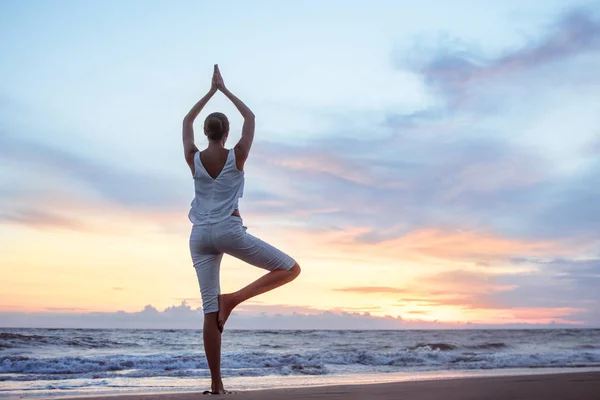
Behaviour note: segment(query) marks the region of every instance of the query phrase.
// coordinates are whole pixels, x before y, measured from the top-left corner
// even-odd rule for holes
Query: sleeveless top
[[[238,199],[243,196],[244,182],[244,171],[237,170],[235,153],[234,149],[230,149],[224,166],[216,179],[211,177],[204,167],[200,159],[200,151],[196,152],[194,156],[194,165],[195,169],[193,177],[195,188],[195,197],[191,204],[191,209],[188,216],[193,225],[200,225],[211,224],[222,221],[228,218],[238,206]]]

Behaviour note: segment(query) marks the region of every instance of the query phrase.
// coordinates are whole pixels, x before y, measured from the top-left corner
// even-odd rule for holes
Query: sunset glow
[[[187,246],[191,227],[187,215],[194,187],[182,153],[180,123],[187,110],[209,88],[212,65],[218,62],[229,87],[257,114],[256,140],[246,168],[246,192],[240,206],[248,231],[292,255],[302,267],[302,276],[284,289],[270,292],[239,307],[238,315],[369,314],[374,320],[395,319],[399,328],[441,323],[462,325],[559,324],[588,327],[600,325],[600,76],[600,7],[582,1],[580,7],[563,8],[564,2],[502,2],[489,7],[482,2],[461,2],[437,15],[430,15],[430,1],[408,9],[397,2],[357,3],[347,8],[341,2],[289,4],[262,2],[189,2],[183,7],[162,3],[47,3],[13,2],[0,12],[0,106],[0,311],[2,315],[41,314],[137,313],[149,305],[160,311],[175,306],[201,307],[200,291]],[[261,275],[262,271],[226,256],[221,269],[221,291],[234,291]],[[209,104],[198,121],[214,110],[225,112],[231,119],[230,146],[239,138],[242,119],[222,95]],[[207,143],[197,121],[195,137],[199,148]]]

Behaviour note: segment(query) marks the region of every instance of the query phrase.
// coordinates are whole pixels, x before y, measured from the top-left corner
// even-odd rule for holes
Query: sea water
[[[222,371],[226,388],[242,390],[297,386],[385,382],[392,381],[457,377],[600,370],[600,329],[531,330],[420,330],[353,331],[227,330],[223,336],[222,353]],[[206,390],[210,384],[210,376],[202,345],[202,332],[198,330],[50,329],[18,329],[0,328],[0,397],[39,396],[46,397],[133,392],[186,391]]]

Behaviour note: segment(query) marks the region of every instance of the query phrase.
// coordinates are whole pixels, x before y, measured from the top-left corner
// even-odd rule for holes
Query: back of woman
[[[243,196],[245,180],[243,169],[251,148],[254,136],[255,118],[249,108],[226,88],[217,65],[215,64],[211,88],[207,94],[192,108],[183,120],[183,139],[185,158],[193,176],[195,193],[188,216],[193,225],[190,237],[190,252],[199,283],[203,306],[204,317],[203,336],[205,352],[211,374],[211,389],[204,394],[226,394],[221,378],[220,362],[221,352],[221,336],[227,319],[236,306],[251,298],[293,281],[300,274],[300,267],[293,258],[271,245],[248,233],[239,210],[239,199]],[[229,121],[223,113],[212,113],[205,119],[204,132],[208,140],[208,147],[200,152],[195,144],[193,126],[194,120],[217,91],[221,92],[232,101],[244,119],[241,138],[232,150],[224,148],[229,134]],[[220,295],[220,268],[222,259],[225,253],[269,272],[236,292]]]
[[[194,158],[194,177],[195,195],[189,215],[190,221],[194,224],[205,224],[218,222],[226,218],[239,208],[238,199],[243,197],[244,183],[244,172],[239,170],[236,165],[236,158],[234,149],[220,151],[216,149],[212,150],[208,149],[201,153],[196,151]]]

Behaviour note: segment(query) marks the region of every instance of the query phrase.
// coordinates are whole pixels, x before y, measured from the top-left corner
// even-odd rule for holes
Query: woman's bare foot
[[[203,392],[204,395],[220,395],[231,394],[236,393],[223,389],[217,391],[213,390],[209,391],[208,390]]]
[[[206,395],[225,395],[232,394],[236,394],[238,393],[234,391],[224,390],[225,389],[218,391],[204,391],[203,394]]]
[[[220,379],[216,382],[212,382],[211,385],[211,391],[207,390],[202,393],[205,395],[214,395],[221,394],[219,395],[227,394],[228,391],[225,390],[221,379]]]
[[[231,293],[229,294],[218,295],[219,308],[218,315],[218,327],[222,334],[225,324],[231,313],[237,304],[234,294]]]

